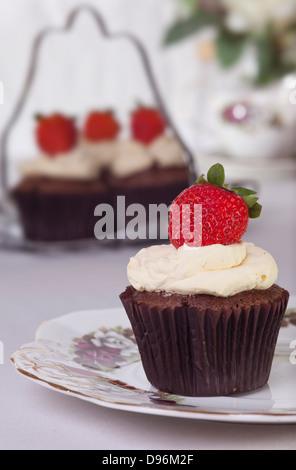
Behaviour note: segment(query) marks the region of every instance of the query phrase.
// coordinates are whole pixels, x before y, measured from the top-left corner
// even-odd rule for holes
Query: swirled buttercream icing
[[[147,148],[142,144],[134,140],[126,140],[119,143],[117,147],[117,151],[116,155],[111,164],[111,171],[114,176],[121,178],[129,177],[137,173],[148,169],[153,166],[153,161],[151,157]]]
[[[50,157],[44,154],[20,163],[18,168],[20,173],[24,177],[32,177],[41,176],[51,178],[78,180],[92,180],[97,178],[99,174],[98,167],[93,159],[88,157],[79,150],[75,150],[65,154],[56,155],[55,157]]]
[[[185,165],[183,157],[183,151],[181,146],[176,138],[168,136],[160,136],[152,142],[149,146],[149,150],[154,161],[161,167],[170,167],[175,166],[180,167],[184,167]]]
[[[177,249],[172,244],[153,246],[141,249],[135,256],[131,258],[127,268],[127,274],[130,284],[139,291],[178,293],[186,295],[205,294],[226,297],[251,289],[267,289],[273,285],[276,280],[278,273],[277,265],[274,259],[267,251],[252,244],[243,241],[232,245],[222,245],[218,244],[199,247],[189,247],[185,245]]]
[[[91,158],[93,158],[94,162],[98,167],[100,169],[104,168],[108,168],[111,164],[117,153],[117,149],[119,144],[116,140],[106,140],[98,142],[91,142],[86,140],[82,140],[80,144],[82,149],[85,153],[87,155]]]

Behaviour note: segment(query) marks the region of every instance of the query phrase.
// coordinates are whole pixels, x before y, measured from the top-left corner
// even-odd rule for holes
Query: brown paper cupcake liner
[[[100,194],[50,194],[31,191],[13,195],[17,205],[20,219],[26,239],[33,241],[47,242],[66,241],[94,238],[94,230],[96,219],[94,215],[95,207],[102,202],[109,202],[107,196],[102,197]]]
[[[224,396],[251,391],[264,386],[269,378],[277,339],[282,319],[288,302],[289,294],[282,289],[279,297],[271,301],[266,294],[266,302],[237,308],[224,307],[222,298],[220,310],[200,307],[181,306],[162,308],[142,302],[134,297],[135,290],[129,286],[126,291],[120,296],[134,332],[145,372],[148,380],[153,386],[162,391],[187,396]]]
[[[17,206],[20,220],[26,239],[34,241],[65,241],[94,238],[94,230],[97,219],[94,215],[94,211],[97,205],[101,203],[110,204],[114,211],[115,238],[117,230],[122,231],[135,216],[125,216],[124,212],[124,227],[117,226],[118,213],[117,202],[117,196],[125,196],[125,209],[132,204],[141,204],[146,212],[146,230],[144,240],[150,238],[150,219],[149,208],[150,204],[165,204],[168,208],[173,200],[186,185],[185,175],[183,180],[177,183],[167,183],[163,185],[153,186],[153,179],[150,186],[142,187],[135,184],[131,186],[123,184],[116,186],[102,184],[102,190],[91,189],[83,183],[67,182],[62,183],[52,180],[45,180],[41,178],[31,179],[24,181],[12,191],[12,197]],[[153,232],[155,240],[160,238],[160,229],[156,228]],[[157,219],[156,223],[158,228],[159,224]]]

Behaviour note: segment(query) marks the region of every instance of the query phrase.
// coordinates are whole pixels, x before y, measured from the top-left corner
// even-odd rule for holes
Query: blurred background
[[[181,135],[189,145],[201,171],[219,156],[227,168],[229,176],[259,179],[290,177],[296,174],[295,160],[296,84],[296,4],[294,0],[235,1],[226,0],[90,0],[86,4],[94,7],[101,13],[111,32],[125,31],[134,34],[144,45],[149,55],[157,83],[166,106]],[[76,115],[94,104],[115,107],[121,119],[127,119],[127,114],[137,99],[151,104],[151,92],[142,67],[133,49],[126,44],[104,44],[91,17],[83,14],[69,35],[56,35],[45,41],[41,49],[34,83],[20,115],[11,132],[9,178],[16,179],[14,161],[34,153],[32,133],[32,114],[58,108]],[[37,34],[49,27],[61,27],[71,11],[82,3],[75,0],[28,0],[21,2],[0,0],[0,31],[2,47],[0,52],[1,78],[5,87],[5,105],[1,105],[0,126],[2,130],[14,111],[26,80],[34,40]]]

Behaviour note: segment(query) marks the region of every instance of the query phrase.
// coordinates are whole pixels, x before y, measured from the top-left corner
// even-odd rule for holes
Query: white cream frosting
[[[183,151],[181,146],[175,137],[168,136],[164,135],[159,137],[152,142],[149,146],[149,151],[154,161],[161,167],[167,167],[176,166],[181,167],[185,165],[183,157]]]
[[[219,244],[199,247],[189,247],[185,245],[177,249],[172,245],[158,245],[140,250],[135,256],[131,258],[127,270],[127,274],[130,284],[136,289],[140,291],[178,293],[187,295],[202,294],[208,294],[216,296],[227,297],[250,289],[267,289],[273,285],[277,278],[278,270],[275,260],[268,252],[261,248],[257,247],[253,243],[241,242],[236,244],[223,246]]]
[[[42,154],[36,157],[20,163],[18,170],[23,177],[32,177],[39,176],[62,179],[89,180],[97,178],[99,174],[98,167],[93,159],[89,158],[79,150],[75,149],[75,150],[64,154],[60,154],[53,157],[45,154]]]
[[[117,140],[106,140],[98,142],[91,142],[86,140],[82,140],[80,144],[83,151],[90,157],[94,159],[95,164],[97,164],[99,169],[102,168],[108,168],[111,164],[117,153],[117,149],[119,144]]]
[[[100,175],[103,169],[109,169],[113,175],[119,178],[125,178],[146,170],[150,168],[156,163],[161,167],[184,166],[184,161],[182,155],[182,149],[175,137],[161,136],[148,146],[132,139],[120,140],[107,140],[94,143],[82,138],[75,149],[66,153],[53,156],[43,154],[23,162],[19,166],[19,171],[22,176],[27,177],[42,176],[56,178],[79,179],[93,179]]]
[[[147,148],[142,144],[134,140],[124,140],[119,143],[117,147],[117,151],[115,157],[111,163],[111,171],[114,176],[122,178],[130,176],[137,173],[148,169],[153,166],[153,161]]]

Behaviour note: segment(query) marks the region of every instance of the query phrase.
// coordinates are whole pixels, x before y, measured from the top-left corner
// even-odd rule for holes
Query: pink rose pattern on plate
[[[103,327],[94,332],[87,334],[80,338],[75,338],[71,349],[74,356],[74,361],[86,367],[96,369],[107,372],[139,360],[139,354],[135,339],[132,330],[128,328],[123,329],[119,326],[114,328],[108,329]]]

